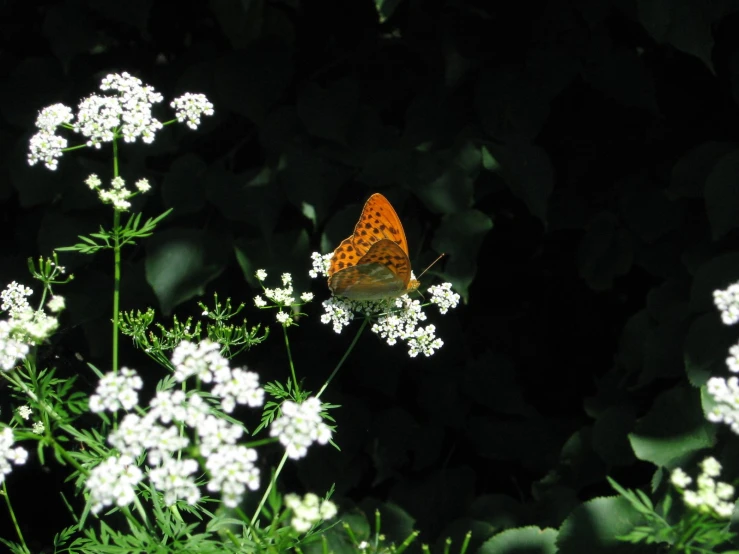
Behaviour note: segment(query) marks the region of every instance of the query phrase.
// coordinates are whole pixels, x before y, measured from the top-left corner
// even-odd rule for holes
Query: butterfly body
[[[411,277],[411,268],[406,237],[401,223],[393,207],[383,195],[376,193],[367,200],[353,234],[342,242],[335,250],[330,263],[328,285],[335,295],[358,301],[370,300],[374,301],[397,297],[417,289],[420,283]]]

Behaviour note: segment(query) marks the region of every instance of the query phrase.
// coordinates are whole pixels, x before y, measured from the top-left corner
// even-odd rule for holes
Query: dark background
[[[237,359],[269,380],[287,380],[287,359],[274,315],[253,309],[254,270],[266,268],[275,287],[282,272],[292,272],[298,290],[312,290],[318,298],[290,334],[299,377],[317,391],[351,341],[354,327],[339,335],[318,322],[326,283],[307,278],[310,251],[329,252],[349,234],[367,196],[379,190],[392,201],[405,226],[416,274],[443,251],[448,256],[424,278],[424,285],[449,279],[464,298],[463,306],[444,317],[429,311],[445,347],[430,359],[409,359],[403,346],[389,347],[367,332],[324,398],[342,406],[334,412],[341,453],[323,446],[285,472],[285,490],[323,491],[336,482],[336,497],[346,511],[373,501],[397,503],[414,518],[426,544],[474,528],[477,542],[504,528],[532,524],[557,528],[578,502],[613,493],[604,478],[610,474],[627,486],[647,486],[656,464],[638,460],[627,437],[664,401],[679,398],[674,416],[700,412],[699,389],[710,374],[721,374],[730,333],[722,329],[710,292],[739,278],[737,246],[739,215],[739,3],[680,0],[509,2],[427,1],[368,2],[227,1],[165,3],[142,0],[124,3],[73,0],[56,2],[5,1],[0,8],[0,155],[3,159],[0,183],[0,277],[29,284],[25,259],[76,242],[76,236],[111,224],[111,214],[82,183],[88,174],[111,175],[110,149],[77,151],[62,156],[57,172],[26,164],[27,146],[38,110],[57,101],[75,107],[108,73],[129,71],[166,96],[157,116],[170,120],[169,100],[185,92],[204,92],[217,111],[197,132],[180,125],[166,128],[152,145],[123,145],[121,174],[130,183],[147,176],[154,190],[134,204],[148,218],[174,207],[154,237],[124,251],[122,309],[155,307],[162,317],[200,313],[194,300],[209,300],[213,291],[247,304],[247,319],[272,325],[273,338]],[[58,292],[69,300],[60,332],[50,346],[50,360],[89,391],[94,376],[74,355],[109,370],[112,256],[105,252],[94,257],[62,256],[76,280]],[[72,524],[57,495],[65,472],[51,461],[41,479],[36,458],[10,476],[9,487],[25,531],[39,549],[50,542],[50,529]],[[154,382],[164,373],[124,339],[122,361]],[[43,485],[44,497],[23,497],[30,478]],[[279,451],[263,457],[265,477]],[[181,269],[163,280],[161,269],[169,264]],[[43,503],[48,517],[40,523],[36,514]]]

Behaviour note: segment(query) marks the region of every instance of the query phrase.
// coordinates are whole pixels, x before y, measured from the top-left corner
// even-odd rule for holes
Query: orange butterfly
[[[408,254],[408,246],[403,227],[395,211],[389,201],[381,194],[375,193],[366,201],[361,215],[352,235],[340,243],[333,253],[328,272],[328,285],[334,295],[357,301],[394,298],[415,290],[420,286],[419,280],[411,279],[411,266]]]

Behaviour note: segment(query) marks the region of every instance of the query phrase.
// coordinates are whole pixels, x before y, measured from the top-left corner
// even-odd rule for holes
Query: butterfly
[[[328,286],[334,295],[357,301],[380,300],[397,297],[417,289],[420,284],[418,280],[411,278],[411,266],[408,253],[408,246],[403,227],[395,211],[389,201],[382,194],[374,193],[366,202],[353,234],[341,242],[334,251],[328,271]]]

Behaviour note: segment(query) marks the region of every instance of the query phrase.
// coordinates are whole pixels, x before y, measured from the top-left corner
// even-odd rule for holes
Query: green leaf
[[[557,552],[556,542],[558,532],[553,529],[544,529],[534,526],[528,526],[504,531],[487,540],[478,550],[478,554],[553,554]]]
[[[699,0],[637,0],[638,19],[650,35],[659,43],[667,43],[684,52],[695,56],[704,62],[711,72],[714,72],[711,56],[714,43],[711,26],[713,3]]]
[[[432,245],[437,252],[446,252],[449,257],[445,264],[443,278],[451,282],[456,290],[466,302],[468,298],[468,288],[477,274],[477,262],[479,251],[485,238],[493,227],[493,222],[490,217],[477,210],[472,209],[455,213],[444,217],[440,225],[433,234]]]
[[[482,156],[478,147],[470,140],[462,140],[455,147],[444,151],[431,151],[417,154],[415,167],[409,182],[411,188],[431,211],[436,213],[449,214],[469,209],[474,203],[474,184],[482,168],[481,162]]]
[[[297,112],[309,133],[314,136],[346,145],[347,136],[351,126],[357,115],[359,100],[359,83],[356,77],[347,77],[330,83],[327,87],[323,88],[318,83],[310,82],[303,86],[299,93],[297,100]]]
[[[500,165],[501,169],[501,174],[512,193],[526,204],[531,214],[547,226],[548,204],[554,185],[553,169],[547,153],[540,147],[524,143],[507,146],[494,144],[487,145],[490,152]]]
[[[380,23],[385,23],[392,15],[395,11],[402,0],[374,0],[375,7],[378,14]]]
[[[550,113],[549,101],[535,83],[516,66],[511,65],[511,68],[502,67],[482,72],[479,78],[475,92],[475,109],[486,133],[498,140],[516,143],[526,143],[534,139],[540,132]]]
[[[739,226],[739,185],[739,150],[735,150],[720,159],[708,176],[705,186],[705,198],[707,213],[714,240],[719,239],[733,229]]]
[[[725,289],[739,279],[739,253],[729,253],[712,258],[701,265],[695,273],[690,293],[690,309],[694,312],[710,312],[720,319],[720,315],[714,303],[713,292],[718,289]]]
[[[161,191],[165,206],[174,208],[177,216],[185,215],[197,212],[203,209],[208,182],[206,179],[208,171],[207,165],[202,158],[193,154],[186,154],[174,160],[166,174],[162,183]]]
[[[145,261],[146,279],[153,289],[165,315],[169,315],[175,306],[196,296],[204,294],[206,285],[224,271],[232,243],[229,238],[205,231],[190,229],[176,228],[161,231],[147,241],[146,246],[147,257]]]
[[[703,198],[705,185],[708,176],[714,169],[717,162],[727,154],[736,150],[737,144],[709,141],[693,148],[683,155],[673,166],[670,185],[666,192],[671,199],[683,198]]]
[[[670,468],[675,467],[691,456],[694,452],[711,447],[715,444],[716,427],[705,419],[701,405],[700,394],[696,389],[684,387],[676,387],[660,395],[655,401],[650,411],[637,424],[635,430],[628,436],[637,458]]]
[[[646,109],[655,114],[659,113],[656,96],[654,77],[651,67],[646,64],[635,48],[623,46],[611,48],[609,43],[607,51],[601,52],[603,42],[592,41],[598,46],[591,51],[583,76],[592,86],[614,99],[621,105]]]
[[[601,212],[595,216],[588,226],[578,249],[578,267],[580,276],[587,281],[589,286],[595,290],[605,290],[611,287],[615,278],[628,272],[632,265],[633,255],[631,239],[627,230],[619,227],[617,218],[612,214]]]
[[[593,448],[608,466],[629,465],[635,461],[634,455],[627,435],[632,431],[636,421],[636,411],[634,407],[626,405],[612,406],[599,415],[593,426],[592,437],[592,444]]]
[[[247,117],[258,124],[263,122],[269,110],[280,98],[291,81],[293,73],[292,50],[288,44],[275,38],[263,38],[253,42],[246,48],[231,52],[216,62],[213,71],[217,93],[220,99],[220,109],[229,110]]]
[[[736,343],[736,329],[722,323],[718,313],[709,313],[696,318],[691,325],[684,343],[684,356],[686,372],[690,383],[694,386],[703,386],[711,376],[720,375],[726,372],[726,359],[728,355],[729,348]]]
[[[619,496],[597,498],[584,503],[574,510],[561,526],[557,540],[558,554],[578,554],[587,553],[610,554],[634,554],[650,552],[657,552],[654,547],[626,543],[617,538],[628,533],[636,526],[644,522],[642,517],[625,498]]]

